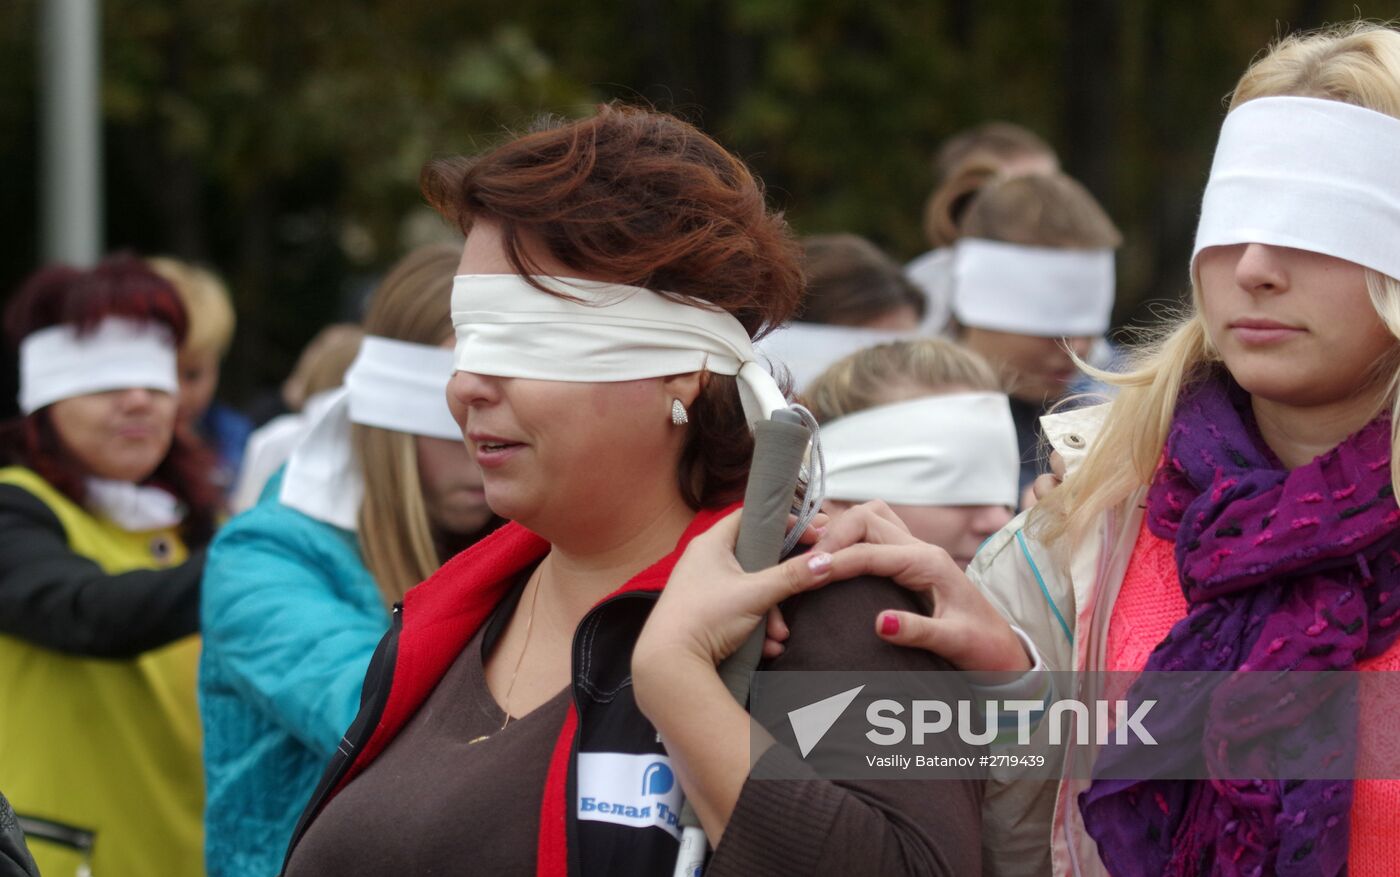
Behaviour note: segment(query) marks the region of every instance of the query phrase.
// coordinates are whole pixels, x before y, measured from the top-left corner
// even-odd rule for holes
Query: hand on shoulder
[[[885,503],[876,501],[847,510],[830,525],[812,550],[832,555],[831,580],[841,580],[861,575],[883,576],[921,595],[932,605],[930,616],[907,611],[882,611],[874,621],[877,634],[890,643],[928,650],[945,658],[958,669],[975,672],[1018,672],[1032,669],[1032,660],[1009,624],[943,549],[916,539]]]

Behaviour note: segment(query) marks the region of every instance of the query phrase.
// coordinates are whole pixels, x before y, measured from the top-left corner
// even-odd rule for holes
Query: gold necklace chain
[[[538,575],[534,582],[535,588],[531,598],[530,610],[527,619],[527,626],[524,641],[503,699],[502,707],[505,714],[505,719],[499,731],[503,731],[510,721],[511,717],[509,701],[521,666],[529,645],[536,605],[543,582],[543,563],[538,569]]]

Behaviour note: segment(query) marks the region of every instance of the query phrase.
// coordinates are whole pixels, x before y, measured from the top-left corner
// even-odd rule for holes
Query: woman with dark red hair
[[[0,426],[0,660],[0,775],[44,875],[198,874],[202,871],[200,738],[195,693],[199,584],[218,501],[210,476],[211,457],[193,438],[176,431],[177,349],[187,330],[187,316],[172,286],[132,256],[112,256],[88,271],[52,266],[36,273],[21,287],[4,313],[7,339],[20,350],[20,417]]]

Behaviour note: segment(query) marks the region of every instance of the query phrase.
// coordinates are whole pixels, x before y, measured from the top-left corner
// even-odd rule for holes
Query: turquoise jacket
[[[357,713],[362,683],[374,649],[389,626],[389,613],[361,556],[355,534],[308,517],[279,503],[281,472],[269,481],[258,504],[223,526],[209,549],[203,580],[201,623],[204,640],[199,683],[206,779],[205,855],[209,877],[268,877],[277,873],[297,819],[341,737]]]

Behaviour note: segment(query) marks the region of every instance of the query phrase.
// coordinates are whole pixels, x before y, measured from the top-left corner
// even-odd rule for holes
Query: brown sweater
[[[287,870],[287,877],[368,874],[534,874],[542,788],[550,755],[569,700],[567,690],[500,732],[503,715],[485,684],[481,632],[477,633],[411,720],[378,759],[326,806],[301,840]],[[890,780],[863,782],[761,779],[776,768],[788,777],[801,770],[799,757],[776,746],[761,758],[744,787],[722,842],[705,871],[707,877],[770,875],[979,875],[981,784],[969,781]],[[884,580],[863,579],[829,586],[783,604],[793,634],[784,655],[762,667],[775,670],[915,670],[948,669],[927,653],[890,647],[872,633],[879,610],[918,608],[908,592]]]
[[[965,780],[899,780],[849,781],[762,779],[765,774],[791,777],[803,770],[797,753],[775,745],[758,760],[745,784],[721,842],[706,869],[706,877],[733,875],[872,875],[980,875],[982,783]],[[783,613],[792,633],[783,656],[760,666],[764,670],[798,671],[841,670],[898,671],[948,670],[950,666],[924,651],[891,647],[874,634],[874,620],[885,609],[922,610],[909,592],[886,580],[864,578],[832,585],[799,596],[783,604]]]
[[[562,690],[545,704],[501,728],[505,716],[486,685],[482,652],[483,628],[472,639],[413,718],[363,774],[330,801],[297,846],[285,876],[373,874],[534,875],[541,794],[553,745],[568,707],[568,689]]]

